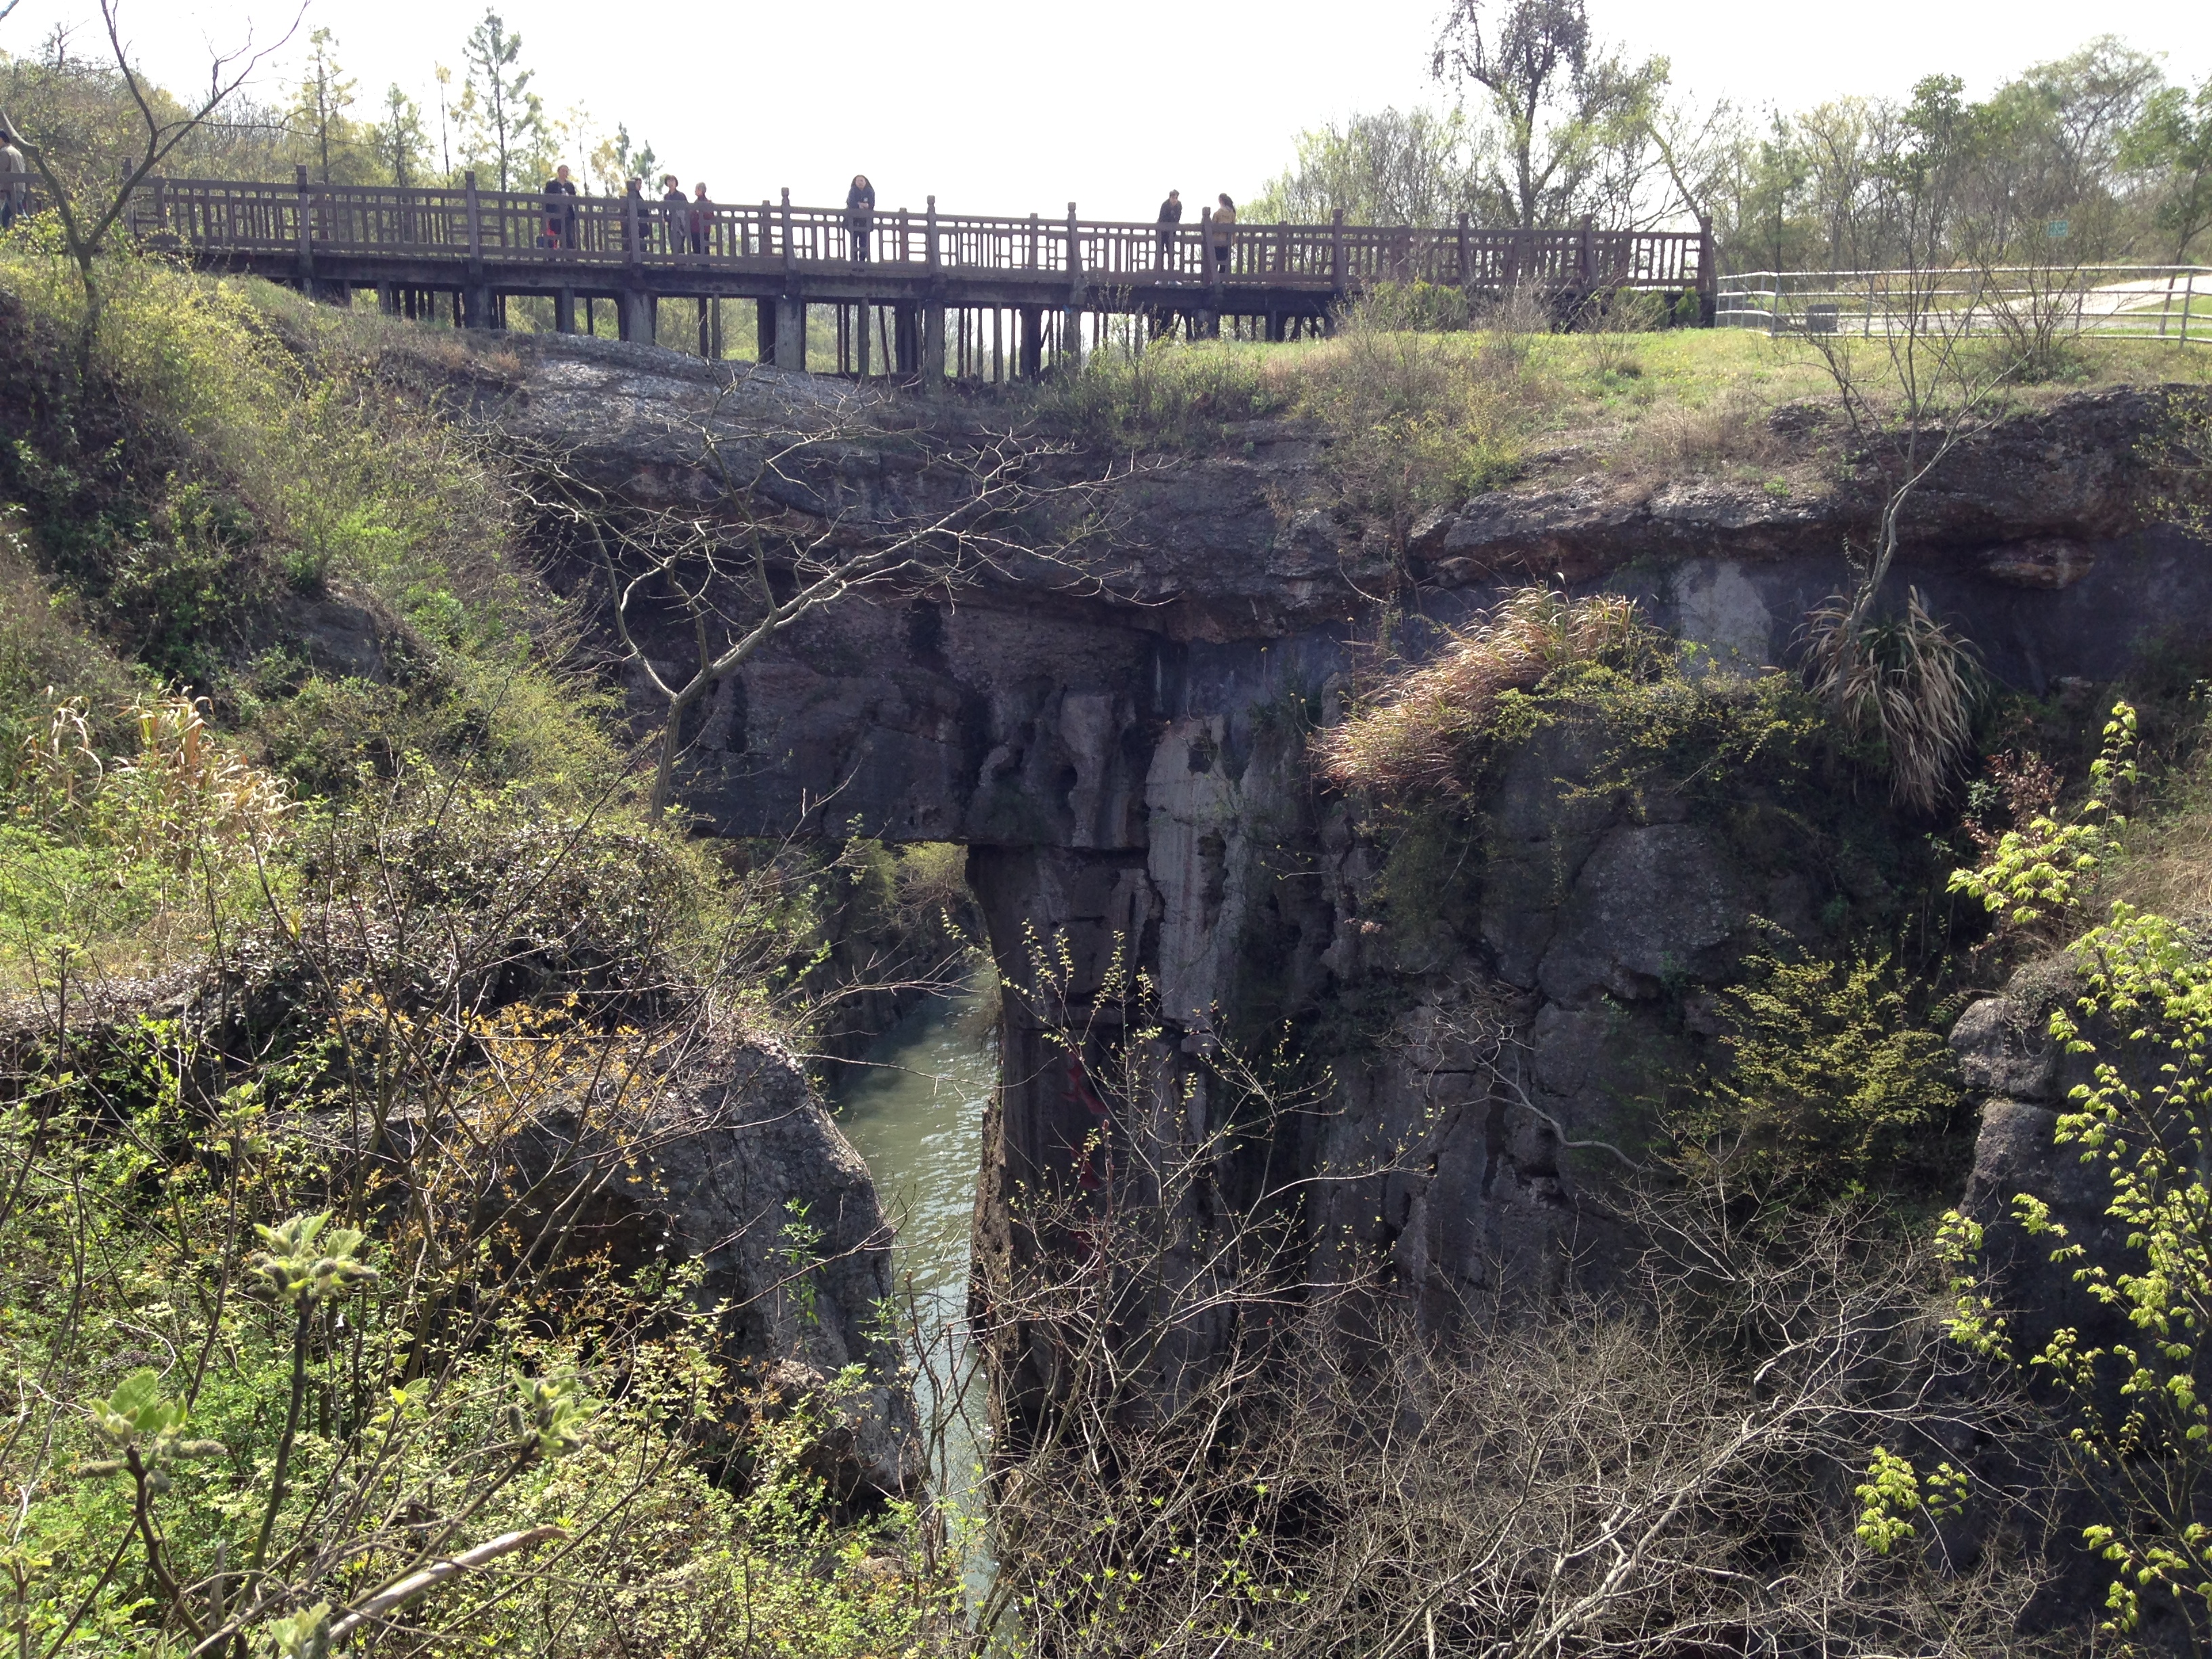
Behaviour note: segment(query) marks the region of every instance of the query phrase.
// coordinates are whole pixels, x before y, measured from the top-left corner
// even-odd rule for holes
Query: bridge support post
[[[1717,314],[1718,268],[1711,216],[1703,216],[1699,221],[1698,290],[1701,325],[1709,328],[1715,325]]]
[[[619,301],[620,338],[647,344],[652,343],[655,337],[656,308],[653,296],[641,290],[629,289],[622,295]]]
[[[400,290],[398,284],[387,282],[378,284],[379,309],[381,314],[387,317],[398,317],[401,311]]]
[[[1019,336],[1018,348],[1018,377],[1032,381],[1041,379],[1042,366],[1042,307],[1025,306],[1019,308]]]
[[[1076,202],[1069,202],[1067,210],[1065,264],[1069,276],[1069,289],[1064,307],[1060,353],[1074,372],[1079,372],[1082,362],[1082,316],[1085,288]]]
[[[303,163],[295,166],[295,183],[297,193],[296,225],[296,268],[301,289],[313,297],[313,283],[315,273],[313,250],[313,214],[307,168]]]
[[[775,301],[774,364],[780,368],[805,373],[806,367],[806,307],[804,300],[785,297]]]
[[[757,325],[756,329],[757,362],[763,365],[773,365],[775,359],[775,314],[774,303],[767,300],[755,301]]]
[[[472,283],[462,290],[462,324],[465,328],[474,330],[489,330],[495,327],[494,302],[490,289],[483,284]]]
[[[893,372],[902,377],[920,374],[922,351],[921,335],[922,307],[912,303],[900,303],[893,308]]]
[[[554,305],[555,331],[565,334],[576,333],[575,295],[573,289],[564,287],[556,291]]]
[[[934,391],[941,385],[945,371],[946,343],[945,307],[933,302],[922,307],[918,368],[926,387]]]

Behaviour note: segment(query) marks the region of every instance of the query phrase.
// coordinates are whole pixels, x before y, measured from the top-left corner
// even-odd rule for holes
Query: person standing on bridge
[[[1179,191],[1172,188],[1159,207],[1158,217],[1158,262],[1162,269],[1177,269],[1176,252],[1182,209]]]
[[[577,190],[570,176],[570,168],[563,163],[544,187],[546,246],[561,249],[574,249],[576,246],[577,208],[576,204]]]
[[[870,262],[870,241],[878,195],[866,174],[855,174],[849,187],[846,206],[853,260],[858,264]]]
[[[633,176],[626,180],[624,196],[617,204],[617,210],[622,216],[624,252],[642,252],[649,250],[652,240],[649,216],[650,209],[641,195],[642,178]]]
[[[695,195],[689,206],[690,248],[694,256],[704,256],[708,252],[714,217],[714,205],[708,198],[706,185],[702,181],[695,186]]]
[[[1236,212],[1231,198],[1225,192],[1218,195],[1218,204],[1212,216],[1209,234],[1212,243],[1216,277],[1225,276],[1231,264]]]
[[[17,216],[27,213],[29,203],[29,171],[25,155],[16,145],[14,130],[0,125],[0,233],[8,229]]]
[[[690,214],[689,199],[682,190],[678,176],[669,173],[662,177],[665,250],[672,254],[682,254],[688,250]]]

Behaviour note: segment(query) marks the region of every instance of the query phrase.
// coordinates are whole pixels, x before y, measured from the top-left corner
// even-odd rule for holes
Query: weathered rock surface
[[[1961,1212],[1984,1226],[1987,1259],[1996,1273],[2018,1352],[2031,1354],[2039,1350],[2060,1322],[2081,1327],[2086,1342],[2099,1343],[2120,1336],[2124,1322],[2100,1312],[2072,1282],[2077,1262],[2051,1262],[2052,1243],[2027,1234],[2016,1219],[2013,1200],[2022,1194],[2042,1200],[2090,1261],[2116,1268],[2122,1261],[2126,1232],[2105,1213],[2113,1194],[2104,1164],[2083,1162],[2079,1146],[2059,1146],[2056,1137],[2059,1116],[2074,1086],[2090,1079],[2093,1061],[2068,1053],[2048,1033],[2049,1015],[2080,995],[2080,985],[2065,960],[2031,963],[2016,972],[2002,994],[1971,1005],[1954,1024],[1949,1041],[1965,1084],[1979,1098],[1980,1126]]]
[[[720,1309],[726,1355],[757,1382],[786,1396],[820,1392],[848,1365],[865,1368],[867,1388],[840,1404],[840,1418],[818,1460],[849,1498],[872,1491],[898,1496],[917,1489],[921,1473],[912,1401],[896,1379],[897,1360],[868,1330],[879,1306],[893,1296],[890,1229],[866,1165],[825,1109],[795,1059],[775,1043],[727,1027],[708,1026],[653,1058],[654,1081],[641,1101],[634,1094],[546,1123],[517,1162],[528,1176],[553,1153],[605,1180],[577,1239],[586,1249],[599,1243],[640,1266],[656,1255],[702,1267],[696,1299],[703,1309]]]
[[[1334,1190],[1316,1224],[1383,1251],[1437,1309],[1501,1291],[1590,1241],[1597,1224],[1577,1194],[1638,1151],[1632,1102],[1693,1059],[1692,1034],[1661,1016],[1662,990],[1729,974],[1752,917],[1788,931],[1809,926],[1814,882],[1880,883],[1870,872],[1747,871],[1665,802],[1624,803],[1581,791],[1595,759],[1559,730],[1515,756],[1486,804],[1473,914],[1449,924],[1377,905],[1376,849],[1307,780],[1300,734],[1334,705],[1387,595],[1410,611],[1401,638],[1418,650],[1421,618],[1455,622],[1531,575],[1622,590],[1720,664],[1751,672],[1788,662],[1806,615],[1847,580],[1844,538],[1863,533],[1875,504],[1862,483],[1796,465],[1786,491],[1711,476],[1632,485],[1612,475],[1538,477],[1421,524],[1402,570],[1365,563],[1372,550],[1328,496],[1326,453],[1310,431],[1259,422],[1221,454],[1147,465],[1107,492],[1111,544],[1086,585],[1061,570],[1013,569],[941,603],[849,603],[807,620],[719,689],[696,714],[683,786],[686,804],[720,832],[963,841],[1001,966],[1023,979],[1031,938],[1067,937],[1080,1004],[1118,953],[1154,971],[1172,1050],[1199,1053],[1219,1018],[1258,1008],[1340,1014],[1385,979],[1411,992],[1387,1029],[1340,1053],[1335,1114],[1297,1155],[1309,1161],[1391,1148],[1392,1173]],[[2082,393],[1978,438],[1938,471],[1907,514],[1899,570],[2008,683],[2040,690],[2063,677],[2112,678],[2149,641],[2212,611],[2212,563],[2197,541],[2143,521],[2136,440],[2160,406],[2155,392]],[[912,410],[760,370],[736,377],[650,352],[549,343],[519,352],[502,416],[549,442],[574,437],[606,487],[644,497],[697,489],[696,444],[670,416],[729,422],[729,442],[753,441],[788,399],[836,398],[881,432],[811,466],[786,495],[792,511],[834,514],[840,500],[909,510],[933,487],[896,431]],[[1009,1002],[1006,1083],[986,1185],[993,1192],[1065,1164],[1097,1122],[1052,1048]],[[2026,1052],[1987,1060],[2021,1113],[2051,1109],[2026,1086],[2037,1063]],[[2033,1139],[2027,1116],[1999,1117],[1990,1177]],[[1783,444],[1836,441],[1810,416],[1776,428]],[[986,431],[997,405],[962,405],[946,429]],[[647,647],[683,661],[689,640],[672,625]]]
[[[1774,492],[1757,482],[1692,477],[1633,485],[1595,477],[1479,496],[1454,516],[1431,522],[1416,549],[1443,586],[1456,586],[1510,571],[1586,580],[1633,560],[1721,554],[1744,562],[1833,552],[1847,535],[1864,538],[1880,508],[1874,468],[1862,463],[1836,483]],[[2045,411],[2015,417],[1968,441],[1910,498],[1901,528],[1912,562],[1933,566],[1982,562],[2000,580],[2021,580],[2006,567],[2050,562],[2051,553],[2006,549],[2103,543],[2141,525],[2144,489],[2138,439],[2160,419],[2162,393],[2130,388],[2070,396]],[[2029,585],[2062,586],[2064,580],[2030,580]]]

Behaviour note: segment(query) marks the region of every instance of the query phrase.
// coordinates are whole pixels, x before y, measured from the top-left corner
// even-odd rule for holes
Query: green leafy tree
[[[634,144],[626,125],[618,125],[616,133],[593,148],[589,160],[592,176],[599,181],[604,194],[620,195],[629,177],[651,178],[659,159],[649,143],[640,141]]]
[[[419,183],[425,166],[427,139],[421,106],[410,100],[395,82],[387,88],[383,107],[385,118],[372,128],[371,139],[380,168],[394,185],[404,188]]]
[[[2012,1218],[2058,1263],[2069,1264],[2082,1304],[2036,1351],[2023,1353],[1985,1260],[1984,1224],[1954,1211],[1944,1218],[1940,1243],[1957,1269],[1951,1335],[1982,1357],[2052,1389],[2066,1409],[2065,1452],[2104,1512],[2084,1539],[2110,1565],[2107,1631],[2130,1644],[2150,1600],[2166,1603],[2186,1626],[2191,1651],[2212,1638],[2212,1528],[2204,1522],[2204,1495],[2212,1471],[2212,1414],[2203,1399],[2212,1360],[2212,969],[2201,939],[2167,917],[2115,902],[2107,921],[2070,946],[2083,989],[2074,1005],[2051,1015],[2051,1038],[2093,1068],[2057,1122],[2054,1139],[2104,1176],[2105,1245],[2096,1260],[2043,1197],[2022,1193],[2012,1200]],[[2012,916],[2063,915],[2122,823],[2101,798],[2073,825],[2039,819],[2026,836],[2008,836],[1982,868],[1954,883]],[[2133,711],[2117,707],[2098,772],[2100,797],[2132,774]],[[2096,1316],[2111,1334],[2102,1342],[2084,1335],[2082,1315]]]
[[[1504,216],[1522,228],[1562,223],[1592,208],[1591,186],[1604,182],[1606,153],[1646,136],[1653,104],[1669,73],[1663,58],[1633,65],[1602,50],[1593,35],[1584,0],[1455,0],[1432,51],[1431,71],[1441,82],[1479,88],[1498,130],[1498,149],[1486,169],[1486,186]]]
[[[1982,1273],[1983,1226],[1955,1212],[1946,1218],[1943,1242],[1961,1268],[1953,1335],[2001,1364],[2023,1365],[2071,1408],[2064,1447],[2105,1512],[2084,1538],[2111,1565],[2107,1627],[2125,1640],[2140,1627],[2147,1597],[2168,1601],[2188,1626],[2193,1650],[2212,1636],[2212,1529],[2203,1520],[2202,1496],[2212,1471],[2212,1419],[2203,1398],[2212,1353],[2205,1346],[2212,1297],[2212,968],[2182,929],[2166,918],[2116,903],[2111,919],[2074,947],[2087,984],[2075,1011],[2054,1013],[2051,1030],[2074,1054],[2094,1058],[2094,1081],[2076,1086],[2056,1138],[2102,1172],[2109,1186],[2105,1213],[2124,1242],[2112,1259],[2094,1261],[2042,1199],[2026,1194],[2014,1199],[2014,1218],[2072,1272],[2088,1307],[2118,1321],[2123,1335],[2106,1344],[2086,1340],[2078,1325],[2061,1326],[2038,1352],[2020,1355],[1996,1290]]]
[[[307,68],[296,88],[289,117],[293,131],[307,141],[320,182],[333,182],[333,156],[343,162],[355,143],[355,125],[345,113],[356,102],[358,82],[346,76],[336,54],[336,39],[328,27],[318,27],[311,33]]]
[[[531,89],[534,72],[519,67],[522,37],[507,30],[497,11],[489,9],[469,37],[464,51],[468,72],[464,93],[475,94],[464,125],[474,128],[472,148],[487,154],[495,164],[498,190],[510,190],[514,177],[526,167],[547,135],[541,99]]]
[[[2092,794],[2063,824],[2046,815],[2036,815],[2025,830],[2007,830],[1981,866],[1954,871],[1948,889],[1980,902],[2004,930],[2029,934],[2078,916],[2081,898],[2110,854],[2127,819],[2116,810],[2117,793],[2136,783],[2137,713],[2128,702],[2117,702],[2104,730],[2103,749],[2092,767]]]
[[[2130,167],[2152,175],[2159,183],[2156,222],[2168,234],[2171,262],[2186,263],[2191,245],[2212,223],[2212,76],[2208,76],[2192,94],[2178,87],[2162,88],[2149,98],[2141,118],[2127,131],[2122,157]]]
[[[1307,131],[1297,138],[1296,161],[1244,210],[1253,222],[1323,222],[1339,210],[1352,223],[1440,225],[1482,206],[1475,137],[1462,111],[1440,113],[1419,107],[1402,112],[1394,108]]]

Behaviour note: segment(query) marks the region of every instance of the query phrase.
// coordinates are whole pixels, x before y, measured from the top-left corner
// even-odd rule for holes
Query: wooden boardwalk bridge
[[[724,299],[757,301],[761,360],[805,368],[808,306],[837,307],[838,370],[863,374],[988,375],[992,360],[1031,379],[1060,350],[1103,337],[1109,318],[1181,319],[1196,333],[1218,333],[1224,318],[1271,340],[1323,330],[1340,307],[1377,283],[1419,282],[1492,295],[1522,287],[1566,298],[1616,288],[1696,295],[1709,322],[1718,276],[1709,223],[1697,232],[1505,229],[1395,227],[1235,223],[1221,258],[1211,220],[1162,224],[1064,220],[942,214],[931,197],[923,210],[877,210],[864,231],[844,210],[771,202],[708,204],[480,190],[472,173],[460,189],[313,185],[302,169],[292,184],[155,179],[133,195],[126,223],[141,245],[173,252],[204,268],[258,274],[343,304],[373,290],[385,312],[414,317],[447,313],[459,326],[501,328],[512,296],[550,299],[555,328],[574,332],[580,305],[611,304],[624,339],[654,339],[665,301],[696,301],[701,350],[722,355],[708,325]],[[1000,319],[1011,319],[1009,350],[998,347]]]

